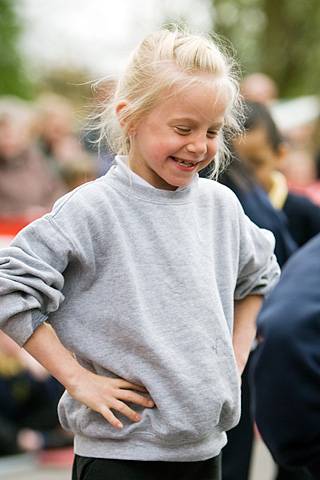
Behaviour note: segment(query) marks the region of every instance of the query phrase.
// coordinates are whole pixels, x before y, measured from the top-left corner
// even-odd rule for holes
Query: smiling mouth
[[[175,157],[171,156],[170,158],[172,159],[179,164],[188,167],[192,167],[196,166],[199,162],[193,162],[189,160],[185,160]]]

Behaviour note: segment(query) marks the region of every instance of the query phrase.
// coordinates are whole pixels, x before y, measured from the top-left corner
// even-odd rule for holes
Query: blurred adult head
[[[275,82],[272,78],[267,75],[263,73],[253,73],[245,77],[241,84],[241,92],[244,98],[247,100],[258,102],[264,104],[270,104],[278,98],[278,88]]]
[[[38,129],[39,135],[43,142],[47,145],[49,150],[55,146],[62,139],[73,134],[75,123],[75,117],[73,107],[67,99],[58,95],[50,93],[51,94],[45,94],[39,97],[37,102],[38,122]]]
[[[19,155],[28,148],[32,140],[32,135],[34,127],[34,121],[35,119],[33,110],[27,102],[15,97],[8,96],[0,98],[0,157],[9,160]]]

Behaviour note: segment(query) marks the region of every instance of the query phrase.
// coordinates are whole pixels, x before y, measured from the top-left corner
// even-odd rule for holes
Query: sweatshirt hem
[[[228,441],[225,432],[214,433],[194,443],[170,445],[164,443],[155,443],[149,438],[145,438],[138,436],[133,436],[129,439],[105,439],[89,438],[79,434],[75,434],[74,445],[75,454],[87,457],[126,460],[151,461],[183,462],[202,461],[219,455],[222,449]]]

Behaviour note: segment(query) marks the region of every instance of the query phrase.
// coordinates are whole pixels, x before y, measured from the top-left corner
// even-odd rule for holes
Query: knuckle
[[[109,387],[106,391],[106,393],[105,391],[106,396],[111,397],[116,397],[117,393],[117,390],[113,387]]]
[[[109,421],[111,420],[112,416],[112,414],[108,408],[103,408],[105,409],[101,409],[100,412],[104,417],[105,418]]]
[[[117,410],[121,413],[125,414],[127,410],[128,406],[127,408],[126,405],[122,403],[119,403],[117,406]]]
[[[133,401],[134,395],[130,392],[125,392],[123,395],[123,399],[126,401],[131,402]]]

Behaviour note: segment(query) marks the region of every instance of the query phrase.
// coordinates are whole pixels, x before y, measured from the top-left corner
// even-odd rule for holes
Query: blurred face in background
[[[72,135],[73,131],[73,119],[71,113],[66,109],[56,107],[43,113],[40,117],[40,123],[39,127],[41,136],[52,146],[59,142],[63,138],[67,136]]]
[[[29,147],[31,140],[31,128],[28,122],[24,119],[8,115],[4,115],[0,120],[0,158],[3,158],[7,160],[13,159],[25,151]]]
[[[299,150],[295,148],[289,149],[289,153],[283,165],[282,170],[288,181],[290,185],[298,187],[305,187],[311,184],[317,180],[317,176],[315,160],[313,155],[303,149]]]
[[[278,97],[278,89],[276,84],[272,78],[262,73],[254,73],[245,77],[241,85],[241,92],[244,98],[248,100],[261,103],[266,105],[270,104],[275,101]]]
[[[244,162],[254,175],[257,181],[267,193],[272,188],[272,173],[280,168],[286,154],[286,148],[283,143],[276,151],[268,138],[266,131],[263,127],[257,127],[250,131],[247,131],[245,134],[234,141],[234,150],[238,157]]]

